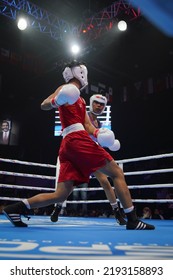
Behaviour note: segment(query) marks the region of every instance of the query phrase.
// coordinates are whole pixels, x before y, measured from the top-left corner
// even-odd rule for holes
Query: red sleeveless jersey
[[[83,125],[84,125],[86,110],[86,104],[83,98],[80,97],[73,105],[69,105],[67,106],[63,105],[59,107],[59,112],[61,124],[63,129],[71,125],[76,123],[80,123]]]

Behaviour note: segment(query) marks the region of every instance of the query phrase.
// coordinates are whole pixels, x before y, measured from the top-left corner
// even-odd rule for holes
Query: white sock
[[[134,207],[135,206],[131,206],[131,207],[124,209],[125,214],[126,213],[129,213],[133,211]]]
[[[31,209],[30,205],[27,199],[25,199],[21,201],[25,204],[25,206],[28,208],[26,209]]]
[[[109,204],[111,205],[113,209],[117,209],[118,207],[118,203],[116,202],[112,203]]]

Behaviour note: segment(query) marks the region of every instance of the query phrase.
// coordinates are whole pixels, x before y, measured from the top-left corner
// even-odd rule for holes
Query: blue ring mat
[[[113,259],[125,260],[144,259],[152,260],[159,259],[173,259],[173,220],[148,220],[149,223],[155,225],[156,229],[147,231],[133,230],[126,230],[124,226],[119,226],[116,222],[114,218],[93,218],[71,217],[59,217],[59,221],[55,223],[51,223],[49,216],[31,216],[30,222],[23,218],[23,221],[28,224],[28,228],[16,228],[8,221],[4,215],[0,215],[0,260],[74,260],[91,259],[95,260],[104,259],[104,260]]]

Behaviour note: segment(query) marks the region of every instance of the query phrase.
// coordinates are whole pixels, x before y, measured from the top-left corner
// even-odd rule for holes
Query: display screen
[[[18,145],[19,135],[19,124],[15,120],[7,119],[3,119],[1,120],[0,121],[0,144],[3,145],[8,145],[13,146]]]
[[[108,104],[105,108],[104,112],[102,113],[103,114],[97,117],[101,123],[103,128],[104,127],[107,128],[111,130],[111,106],[109,105]],[[59,115],[59,111],[57,110],[55,110],[55,119],[54,132],[54,136],[61,136],[62,130],[62,128]],[[89,112],[89,106],[86,106],[87,112]]]

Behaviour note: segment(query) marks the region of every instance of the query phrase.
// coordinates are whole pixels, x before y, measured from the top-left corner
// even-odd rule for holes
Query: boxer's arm
[[[93,135],[96,130],[96,129],[91,122],[89,117],[88,116],[87,112],[86,111],[85,117],[85,121],[84,126],[86,131],[91,135]]]
[[[91,122],[89,116],[88,118],[88,114],[86,112],[85,118],[85,122],[84,126],[86,130],[89,134],[95,136],[93,137],[97,138],[99,144],[103,147],[107,147],[112,151],[118,151],[120,148],[120,144],[119,140],[115,139],[115,135],[114,135],[113,131],[104,128],[96,129]]]
[[[52,105],[51,104],[51,100],[54,96],[54,94],[51,95],[47,98],[44,100],[43,101],[41,104],[41,109],[44,110],[49,110],[53,109]]]
[[[41,106],[41,109],[45,110],[49,110],[52,108],[57,108],[62,105],[71,105],[75,103],[78,99],[80,95],[80,90],[73,84],[65,84],[57,89],[54,94],[50,96],[44,101],[43,102]]]
[[[95,136],[93,137],[97,138],[98,142],[101,146],[106,146],[104,141],[109,142],[109,146],[112,146],[114,142],[115,137],[113,132],[111,130],[103,128],[97,129],[95,128],[91,122],[89,117],[88,116],[87,112],[86,111],[85,117],[85,121],[84,125],[85,129],[89,134]]]
[[[52,103],[52,99],[56,97],[58,93],[62,86],[58,88],[57,87],[56,91],[49,96],[44,100],[43,101],[41,104],[41,109],[44,110],[49,110],[53,109]]]

